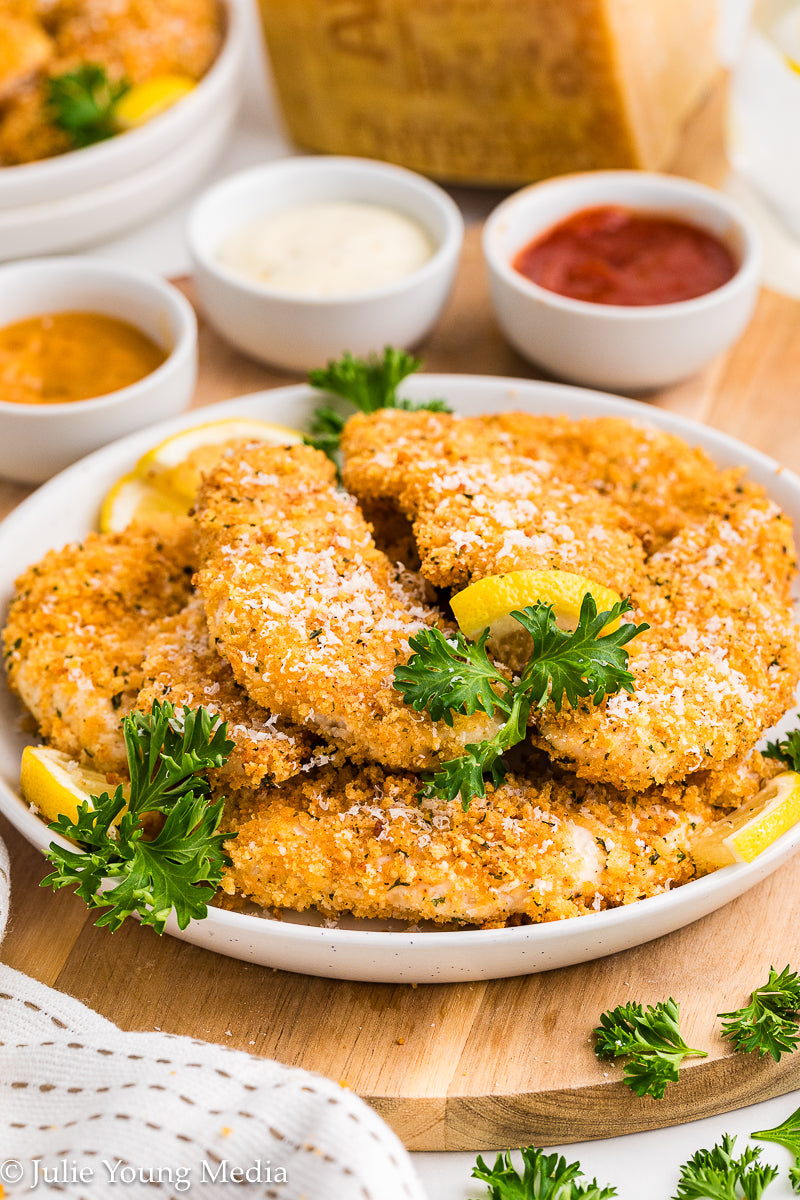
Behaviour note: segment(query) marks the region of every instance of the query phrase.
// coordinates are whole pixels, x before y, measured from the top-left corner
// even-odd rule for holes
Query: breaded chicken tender
[[[734,494],[742,474],[740,469],[719,470],[702,450],[671,434],[615,417],[574,419],[512,411],[464,419],[424,411],[382,410],[367,416],[356,415],[348,421],[342,438],[345,484],[365,505],[400,506],[409,472],[416,472],[420,460],[455,454],[462,461],[516,457],[530,460],[544,472],[548,467],[580,488],[602,495],[623,509],[650,554],[672,538],[685,524],[724,508]]]
[[[534,783],[512,776],[464,812],[460,801],[417,800],[418,778],[370,767],[361,771],[328,769],[256,795],[251,805],[225,816],[237,836],[225,845],[233,862],[222,885],[228,893],[238,892],[262,905],[298,909],[313,907],[333,916],[348,911],[361,918],[395,918],[498,926],[521,916],[537,922],[571,917],[649,897],[693,878],[691,845],[719,813],[693,792],[684,805],[663,802],[655,789],[635,807],[613,789],[590,786],[565,776],[547,776]]]
[[[331,758],[307,730],[289,726],[253,702],[236,683],[229,665],[210,645],[204,607],[200,598],[195,595],[180,613],[162,620],[147,645],[142,670],[144,684],[135,704],[138,709],[149,712],[154,701],[168,701],[175,706],[204,707],[227,723],[227,735],[234,743],[234,749],[226,764],[217,772],[217,783],[222,788],[257,788],[266,782],[280,782]]]
[[[197,80],[206,72],[217,54],[222,38],[221,16],[217,0],[110,0],[55,0],[48,10],[47,22],[58,47],[59,69],[68,70],[81,63],[98,63],[107,69],[112,78],[124,78],[134,84],[158,75],[178,72]]]
[[[125,770],[127,760],[119,722],[132,709],[143,682],[142,664],[151,632],[165,614],[177,612],[188,602],[193,564],[191,529],[189,520],[166,523],[159,530],[133,526],[119,534],[88,534],[84,541],[50,553],[19,577],[4,633],[5,660],[9,685],[35,717],[41,735],[50,745],[103,771]]]
[[[551,462],[515,453],[512,435],[483,418],[457,418],[447,414],[422,411],[385,410],[367,417],[355,416],[348,422],[342,442],[345,458],[344,481],[356,494],[392,501],[411,519],[424,577],[438,587],[463,587],[473,579],[523,569],[560,569],[586,575],[626,595],[642,572],[645,551],[624,510],[592,489],[561,476]]]
[[[697,770],[716,767],[750,750],[763,732],[783,715],[792,702],[800,675],[798,630],[794,623],[790,589],[796,565],[791,523],[760,489],[748,484],[724,513],[690,524],[648,560],[646,581],[634,592],[635,620],[646,619],[652,627],[629,644],[631,670],[635,678],[635,692],[616,695],[595,708],[585,704],[576,710],[542,711],[537,743],[581,776],[633,790],[680,779]]]
[[[237,680],[255,702],[295,724],[306,725],[339,742],[352,758],[417,769],[432,766],[440,752],[446,757],[460,753],[464,743],[490,736],[497,726],[485,714],[457,719],[453,729],[409,708],[392,685],[394,668],[409,658],[408,637],[438,620],[438,614],[422,603],[419,583],[375,548],[370,529],[352,498],[335,487],[335,467],[323,454],[308,447],[258,447],[227,455],[204,481],[196,505],[197,545],[201,566],[196,582],[205,602],[210,633]]]
[[[54,47],[52,41],[35,20],[8,11],[0,5],[0,104],[25,84],[38,72],[44,68],[53,55]]]

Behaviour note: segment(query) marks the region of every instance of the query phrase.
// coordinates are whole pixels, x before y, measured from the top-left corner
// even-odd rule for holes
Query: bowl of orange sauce
[[[197,368],[197,329],[193,308],[176,288],[154,275],[118,265],[82,258],[28,260],[0,268],[0,476],[26,483],[40,483],[85,454],[125,434],[183,411],[193,397]]]
[[[506,199],[491,214],[484,229],[483,246],[495,314],[504,335],[521,354],[558,377],[605,389],[637,392],[672,385],[694,373],[737,340],[749,321],[757,297],[760,275],[760,239],[746,216],[728,198],[710,188],[679,177],[632,171],[599,171],[559,177],[525,188]]]

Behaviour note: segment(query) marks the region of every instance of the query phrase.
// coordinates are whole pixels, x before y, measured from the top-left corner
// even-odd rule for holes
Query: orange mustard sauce
[[[0,329],[0,400],[26,404],[71,402],[106,395],[141,380],[166,360],[166,352],[138,329],[125,321],[99,314],[84,312],[64,312],[28,318]]]

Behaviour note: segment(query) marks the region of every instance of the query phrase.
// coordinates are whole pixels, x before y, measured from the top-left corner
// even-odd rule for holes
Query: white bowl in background
[[[197,326],[193,308],[178,290],[155,275],[110,263],[74,257],[25,261],[0,267],[0,327],[44,313],[72,311],[94,312],[122,319],[136,326],[169,353],[165,361],[142,380],[109,394],[87,400],[61,403],[23,404],[0,400],[0,476],[26,483],[40,483],[84,455],[121,436],[177,414],[187,407],[194,392],[197,370]]]
[[[118,235],[143,223],[176,201],[202,179],[223,148],[236,110],[223,106],[182,146],[138,171],[90,191],[43,203],[0,211],[0,260],[9,260],[56,252],[76,250]]]
[[[752,314],[759,288],[761,256],[759,238],[754,226],[732,201],[712,189],[680,177],[633,171],[596,171],[563,176],[528,186],[505,199],[491,214],[484,227],[483,244],[494,311],[504,336],[522,355],[559,377],[590,386],[633,392],[667,386],[688,377],[740,337]],[[726,284],[698,298],[666,304],[639,306],[611,305],[572,299],[534,284],[513,268],[512,261],[518,251],[564,219],[589,207],[615,205],[685,220],[715,234],[731,249],[739,269]]]
[[[293,370],[305,371],[349,351],[359,356],[389,345],[408,347],[420,341],[435,322],[451,289],[463,237],[463,221],[456,205],[441,188],[407,169],[370,160],[344,157],[299,157],[268,164],[233,175],[209,189],[193,206],[186,229],[199,301],[210,322],[232,344],[252,357]],[[264,215],[297,205],[323,201],[354,201],[391,207],[418,222],[429,234],[436,249],[429,260],[405,277],[367,291],[319,297],[297,296],[242,277],[221,264],[217,256],[221,244],[237,230]]]
[[[225,22],[225,37],[216,59],[191,92],[164,112],[141,126],[85,148],[30,163],[0,167],[0,211],[48,203],[91,191],[133,174],[167,156],[203,131],[209,120],[224,107],[234,116],[242,93],[245,34],[237,0],[221,4]]]

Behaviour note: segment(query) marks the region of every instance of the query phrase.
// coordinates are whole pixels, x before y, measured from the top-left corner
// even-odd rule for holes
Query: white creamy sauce
[[[387,284],[408,275],[430,259],[435,249],[428,234],[416,221],[390,208],[359,202],[318,202],[270,213],[240,228],[225,240],[218,251],[218,260],[232,272],[282,291],[302,296],[326,296],[364,291]]]

